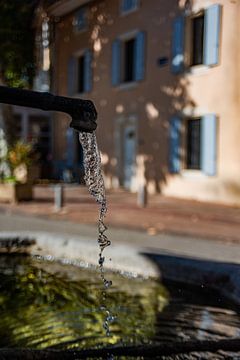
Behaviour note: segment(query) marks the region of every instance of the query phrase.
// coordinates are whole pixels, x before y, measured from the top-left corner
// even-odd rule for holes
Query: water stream
[[[104,265],[105,257],[103,256],[103,252],[106,247],[110,246],[111,243],[107,236],[105,232],[107,228],[104,222],[105,217],[107,212],[107,206],[105,186],[101,168],[101,160],[100,153],[98,148],[96,136],[95,132],[91,133],[79,132],[79,140],[82,146],[83,150],[84,161],[85,177],[85,181],[90,193],[94,198],[99,205],[98,235],[98,242],[100,250],[98,264],[99,262],[100,275],[103,282],[104,288],[102,292],[101,309],[106,313],[106,317],[103,326],[106,332],[107,336],[110,336],[110,331],[109,324],[114,321],[114,317],[106,307],[106,291],[112,284],[111,280],[106,279],[104,272]]]

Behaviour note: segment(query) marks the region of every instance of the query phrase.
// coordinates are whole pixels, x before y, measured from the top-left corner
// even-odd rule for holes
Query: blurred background
[[[0,1],[1,36],[0,47],[0,84],[78,98],[93,100],[98,112],[97,137],[102,159],[102,167],[110,205],[109,222],[115,226],[143,229],[152,235],[163,232],[187,234],[239,242],[240,168],[239,142],[240,124],[239,118],[240,106],[240,61],[240,20],[239,16],[240,4],[238,0],[147,0],[28,0],[13,2]],[[0,198],[2,211],[18,212],[64,219],[78,222],[91,223],[96,221],[96,209],[84,186],[83,155],[77,132],[69,127],[69,118],[64,114],[1,104],[0,109]],[[62,184],[60,193],[55,185]]]

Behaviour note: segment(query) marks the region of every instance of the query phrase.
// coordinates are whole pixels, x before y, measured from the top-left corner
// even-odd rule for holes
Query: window
[[[87,8],[85,7],[81,7],[76,13],[74,17],[73,24],[75,31],[79,32],[83,31],[87,29]]]
[[[193,18],[191,22],[192,22],[192,42],[191,47],[192,51],[191,58],[191,65],[199,65],[204,63],[203,50],[204,52],[204,14],[201,15]]]
[[[135,75],[134,73],[135,53],[135,47],[136,39],[130,39],[123,44],[124,48],[124,58],[123,77],[123,81],[126,82],[130,82],[136,80],[134,79]]]
[[[119,85],[125,83],[129,83],[138,81],[143,80],[145,71],[145,36],[144,32],[138,32],[135,36],[117,39],[113,42],[112,51],[112,83],[114,86]]]
[[[83,93],[90,92],[92,88],[92,51],[88,49],[89,50],[82,51],[79,56],[71,56],[68,62],[68,96],[72,96],[78,93]]]
[[[218,132],[217,127],[217,115],[209,113],[201,117],[184,120],[178,116],[173,116],[170,121],[169,128],[169,169],[171,173],[180,173],[182,169],[201,170],[205,175],[212,176],[216,175],[217,171],[217,136]],[[183,159],[183,154],[185,155]]]
[[[199,119],[191,119],[186,121],[186,168],[189,169],[200,170],[201,166],[201,160],[200,158],[201,154],[200,150],[201,144],[201,133],[200,129],[201,125],[201,118],[197,118]]]
[[[121,0],[121,13],[124,14],[134,11],[138,8],[139,2],[139,0]]]
[[[171,69],[173,73],[178,74],[183,72],[186,68],[186,66],[194,66],[203,64],[207,66],[214,66],[219,64],[220,37],[221,27],[221,16],[222,6],[218,4],[214,4],[197,15],[191,17],[179,16],[176,17],[173,22],[172,41],[172,60]]]
[[[51,152],[51,129],[50,125],[49,118],[43,116],[37,115],[31,115],[29,118],[28,141],[32,142],[34,146],[34,150],[39,154],[39,160],[42,162],[48,162],[49,160],[49,155]]]
[[[84,91],[84,86],[85,68],[85,62],[84,60],[85,56],[83,55],[77,59],[77,68],[78,66],[77,73],[77,92],[79,93],[83,93]]]

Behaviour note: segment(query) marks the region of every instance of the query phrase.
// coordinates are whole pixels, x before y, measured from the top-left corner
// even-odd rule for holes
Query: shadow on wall
[[[123,95],[122,102],[116,98],[116,114],[126,118],[131,114],[130,103],[135,101],[135,105],[137,141],[136,161],[137,167],[136,174],[136,184],[146,183],[149,192],[161,192],[161,188],[167,181],[171,173],[176,173],[176,163],[180,163],[180,155],[184,151],[180,142],[177,151],[175,142],[181,140],[173,139],[180,126],[174,119],[182,117],[183,110],[187,108],[194,109],[195,105],[188,92],[189,82],[186,76],[187,70],[184,66],[184,41],[185,31],[184,18],[187,12],[191,11],[191,1],[171,1],[159,3],[156,12],[160,14],[153,19],[154,26],[150,26],[146,41],[149,51],[146,55],[148,65],[146,69],[144,81],[139,83],[137,90],[128,90],[128,99],[124,101],[124,95],[119,93],[119,99]],[[125,185],[124,152],[127,152],[123,137],[127,127],[131,126],[131,122],[120,124],[117,133],[118,138],[122,138],[120,147],[121,156],[115,156],[112,148],[110,152],[104,145],[103,164],[104,173],[107,179],[115,176],[118,185]],[[142,10],[138,17],[138,22],[133,26],[144,30],[145,19],[153,15]],[[131,141],[128,145],[131,153]],[[151,1],[152,7],[157,5]],[[139,88],[142,92],[139,97]],[[161,38],[158,34],[164,34]],[[137,99],[133,97],[138,94]]]
[[[154,104],[150,96],[147,96],[145,100],[146,121],[142,133],[147,135],[148,140],[142,139],[139,149],[145,158],[145,175],[149,191],[151,192],[161,192],[162,185],[166,184],[169,177],[176,172],[176,166],[178,166],[184,151],[182,143],[176,138],[180,124],[174,121],[183,117],[184,109],[190,108],[192,112],[196,105],[189,94],[188,89],[190,84],[186,76],[187,70],[184,63],[184,54],[185,50],[184,45],[185,29],[184,18],[186,14],[191,12],[192,5],[190,1],[186,1],[173,2],[171,1],[166,4],[164,16],[159,23],[159,33],[165,33],[164,39],[159,46],[159,57],[157,61],[158,68],[154,71],[159,72],[159,82],[157,85],[158,101]],[[153,94],[152,85],[147,83],[147,94]],[[169,59],[166,65],[164,59]],[[180,131],[184,130],[181,127]]]
[[[88,42],[93,51],[92,69],[98,68],[92,79],[95,85],[91,94],[92,98],[99,110],[100,117],[105,117],[109,119],[99,119],[100,126],[99,131],[99,140],[107,186],[117,187],[121,185],[126,185],[126,173],[130,177],[135,177],[137,183],[145,182],[150,192],[161,192],[161,188],[167,181],[170,173],[176,173],[176,163],[180,163],[180,155],[183,151],[181,143],[177,151],[171,142],[169,137],[174,138],[174,132],[178,131],[179,125],[176,121],[172,127],[173,120],[176,116],[180,118],[185,108],[190,107],[194,109],[195,105],[189,95],[188,90],[189,85],[184,66],[184,38],[185,28],[183,19],[187,12],[191,11],[191,0],[162,0],[158,2],[151,0],[147,2],[142,2],[142,6],[136,14],[134,23],[129,23],[128,17],[117,17],[118,25],[114,21],[114,14],[109,2],[101,1],[94,4],[90,9],[89,19],[93,26],[90,31]],[[110,44],[110,34],[115,25],[120,28],[118,36],[134,29],[140,29],[141,36],[145,31],[147,34],[145,49],[145,76],[139,81],[138,86],[125,90],[113,89],[113,83],[109,87],[111,68],[112,39]],[[140,162],[142,166],[136,177],[131,169],[126,169],[126,147],[128,147],[130,167]],[[116,117],[121,115],[123,119],[129,118],[134,112],[137,122],[120,124],[116,132]],[[136,123],[136,155],[131,156],[131,152],[135,152],[130,139],[132,130],[131,125]],[[119,147],[121,155],[116,154],[116,142],[121,142]],[[129,141],[126,145],[126,129],[128,131]],[[126,27],[122,27],[122,21],[126,21]],[[98,87],[101,80],[101,88]]]

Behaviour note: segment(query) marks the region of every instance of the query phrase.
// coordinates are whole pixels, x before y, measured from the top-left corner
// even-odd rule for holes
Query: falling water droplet
[[[103,281],[104,289],[110,288],[112,284],[112,281],[106,279],[104,273],[104,266],[105,257],[103,256],[103,252],[105,248],[111,245],[110,241],[105,233],[107,229],[106,225],[104,223],[104,219],[106,215],[107,211],[107,205],[104,182],[101,169],[101,159],[99,150],[97,144],[95,132],[91,133],[79,132],[79,140],[81,144],[83,149],[84,159],[85,177],[85,181],[91,195],[93,196],[100,207],[99,211],[98,232],[98,242],[100,250],[98,264],[99,262],[100,273],[102,281]],[[115,319],[108,310],[108,314],[104,322],[103,327],[105,330],[107,336],[110,336],[110,332],[109,325],[110,319]],[[106,298],[106,294],[104,291],[102,294],[102,300],[105,304]],[[106,309],[105,305],[102,305],[102,308]]]

